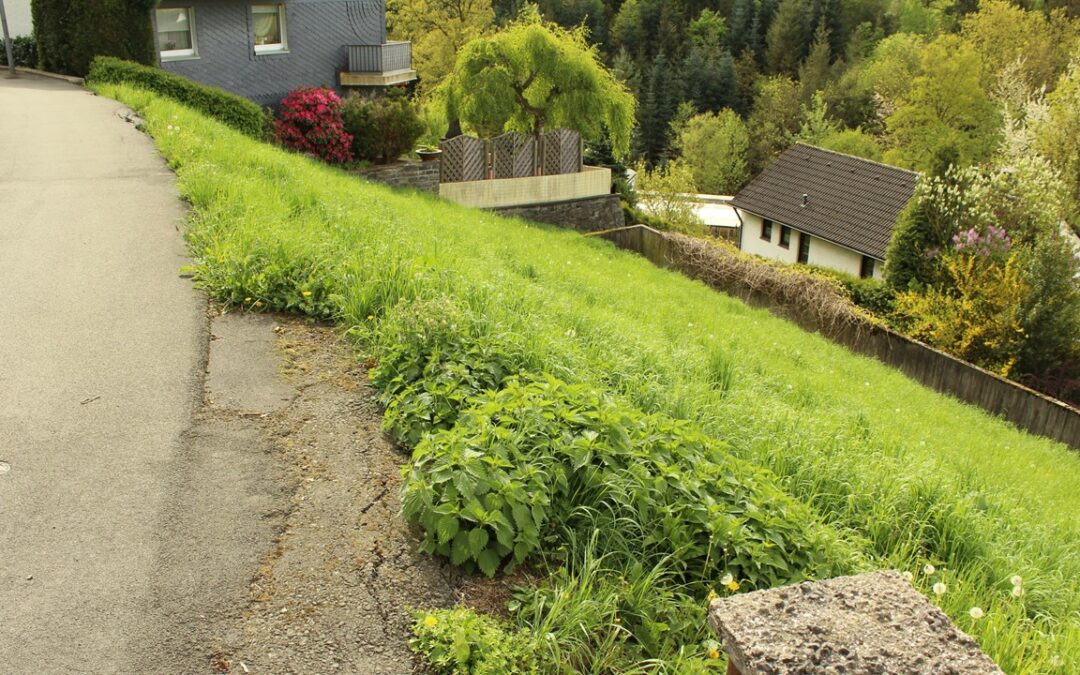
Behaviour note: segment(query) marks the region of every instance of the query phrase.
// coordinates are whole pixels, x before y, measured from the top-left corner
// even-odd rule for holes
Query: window
[[[860,271],[860,278],[869,278],[873,277],[875,262],[873,258],[866,255],[862,256]]]
[[[156,11],[157,34],[160,56],[163,61],[177,59],[197,57],[197,50],[193,8],[163,8]]]
[[[259,4],[252,7],[254,42],[254,50],[256,54],[261,54],[287,51],[287,42],[284,4]]]
[[[780,240],[779,245],[786,249],[790,247],[792,229],[788,227],[782,225],[780,232]]]
[[[798,262],[804,264],[808,264],[808,260],[810,244],[810,237],[805,233],[800,232],[799,239]]]
[[[773,221],[766,219],[762,221],[761,232],[761,239],[771,242]]]

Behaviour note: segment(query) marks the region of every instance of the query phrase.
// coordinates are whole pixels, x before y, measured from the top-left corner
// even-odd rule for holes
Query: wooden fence
[[[583,165],[583,153],[581,135],[575,130],[557,129],[535,136],[513,131],[487,140],[463,135],[441,142],[441,182],[446,183],[565,174],[581,172]]]
[[[765,308],[858,353],[873,357],[900,370],[913,379],[936,390],[977,406],[994,415],[999,415],[1027,431],[1059,441],[1080,450],[1080,410],[883,327],[864,323],[859,325],[821,326],[817,313],[801,310],[795,305],[781,305],[759,290],[737,280],[724,284],[710,284],[718,290],[742,299],[755,306]],[[597,233],[622,248],[637,252],[657,265],[678,271],[695,278],[716,278],[697,267],[700,263],[684,255],[671,237],[646,226],[636,225]]]

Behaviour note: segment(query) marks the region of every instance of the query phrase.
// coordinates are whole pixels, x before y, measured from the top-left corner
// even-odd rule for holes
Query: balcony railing
[[[396,41],[377,45],[349,45],[348,50],[348,72],[362,74],[386,74],[412,70],[411,51],[411,43],[406,41]]]

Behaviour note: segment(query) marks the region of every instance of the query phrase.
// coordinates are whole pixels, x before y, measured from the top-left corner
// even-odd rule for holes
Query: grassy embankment
[[[939,603],[1009,672],[1080,672],[1080,457],[1059,444],[1029,436],[975,409],[929,391],[871,359],[861,358],[792,325],[595,240],[372,185],[245,137],[172,102],[130,88],[107,86],[101,91],[138,109],[194,208],[189,233],[198,279],[217,299],[240,306],[296,312],[337,320],[380,363],[404,368],[377,381],[391,403],[393,433],[422,447],[460,441],[470,428],[453,435],[457,413],[477,403],[480,390],[504,385],[503,374],[479,376],[486,366],[546,374],[597,391],[611,392],[618,406],[677,419],[721,442],[699,442],[684,473],[702,468],[707,500],[714,469],[740,477],[759,465],[777,474],[755,474],[753,488],[780,526],[809,528],[782,541],[779,568],[791,562],[790,579],[822,571],[882,567],[911,570],[924,591],[936,580],[949,584]],[[735,538],[696,557],[649,540],[654,521],[633,522],[638,506],[619,513],[583,512],[575,498],[586,494],[610,505],[613,488],[573,484],[562,498],[561,526],[543,529],[544,542],[565,545],[565,569],[547,587],[521,596],[522,608],[511,620],[529,636],[556,635],[534,651],[550,670],[562,662],[597,671],[705,667],[703,594],[725,570],[736,570],[745,589],[771,577],[738,556],[744,543]],[[432,391],[423,365],[411,371],[398,350],[404,340],[431,363],[446,344],[463,342],[473,364],[460,371],[470,386],[447,385],[447,396]],[[809,563],[784,545],[805,542],[821,560]],[[606,524],[603,541],[589,543],[588,519]],[[792,507],[770,491],[774,482],[802,503]],[[1015,599],[1009,578],[1022,574],[1024,595]],[[967,615],[973,605],[987,612],[978,622]],[[680,437],[668,444],[678,465]],[[920,572],[928,561],[938,568],[931,578]],[[455,539],[433,535],[432,547]],[[647,433],[666,421],[641,423]],[[467,419],[474,431],[488,422]]]

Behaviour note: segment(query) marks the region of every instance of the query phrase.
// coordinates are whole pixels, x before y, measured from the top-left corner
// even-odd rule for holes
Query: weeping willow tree
[[[625,157],[629,151],[636,105],[633,95],[602,64],[596,49],[587,43],[584,28],[569,30],[543,21],[533,7],[500,32],[468,42],[459,53],[452,72],[439,91],[449,119],[456,120],[484,137],[512,130],[539,135],[546,129],[567,128],[579,131],[586,140],[598,141],[607,138],[617,158]]]
[[[90,62],[96,55],[108,55],[152,65],[156,59],[151,13],[159,0],[32,0],[31,9],[40,65],[47,70],[82,76],[88,71]]]

